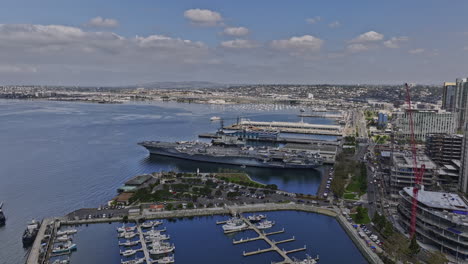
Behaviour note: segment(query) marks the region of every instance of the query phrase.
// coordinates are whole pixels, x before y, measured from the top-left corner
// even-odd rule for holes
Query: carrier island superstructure
[[[228,138],[224,138],[221,140],[214,140],[210,143],[182,141],[172,143],[168,142],[152,141],[146,141],[138,144],[148,149],[151,154],[160,155],[196,161],[226,164],[244,166],[273,168],[300,169],[314,168],[323,164],[323,159],[319,153],[315,151],[305,150],[294,150],[283,148],[275,148],[263,146],[259,147],[246,146],[244,142],[236,139]]]

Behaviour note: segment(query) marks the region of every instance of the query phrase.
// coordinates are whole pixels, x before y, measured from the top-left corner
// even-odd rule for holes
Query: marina
[[[217,222],[217,224],[224,224],[223,229],[226,224],[229,224],[229,221],[233,221],[239,220],[243,222],[245,226],[237,229],[238,230],[231,230],[228,232],[224,231],[225,234],[236,232],[240,232],[251,229],[257,233],[258,237],[254,238],[250,238],[237,240],[233,240],[233,245],[244,243],[246,243],[258,240],[262,240],[268,243],[270,246],[269,248],[259,249],[252,251],[247,252],[243,250],[243,256],[245,257],[268,252],[273,251],[279,254],[279,255],[285,259],[281,263],[287,263],[291,264],[295,263],[288,255],[288,254],[307,250],[306,249],[306,246],[299,248],[288,250],[281,249],[276,245],[280,244],[295,241],[295,238],[285,239],[277,242],[271,239],[267,236],[286,232],[284,230],[268,233],[261,231],[259,227],[251,222],[246,218],[239,214],[239,218],[232,218],[227,221]],[[267,219],[263,221],[268,221]]]
[[[301,229],[294,228],[293,222],[290,222],[281,229],[273,230],[261,230],[257,228],[255,223],[251,223],[248,219],[256,219],[257,212],[268,212],[268,217],[283,225],[288,222],[288,220],[291,216],[299,214],[301,218],[307,217],[308,213],[302,213],[291,211],[275,212],[270,210],[301,210],[318,212],[336,216],[333,211],[304,205],[285,204],[283,205],[278,204],[273,205],[242,206],[226,208],[216,211],[202,210],[198,210],[206,215],[221,214],[230,214],[235,213],[241,217],[237,218],[245,225],[242,229],[222,233],[229,236],[234,235],[233,239],[228,240],[229,244],[234,245],[244,245],[248,246],[240,251],[236,250],[243,257],[251,258],[256,261],[250,263],[258,263],[258,256],[268,257],[273,261],[277,263],[301,263],[305,256],[302,252],[308,253],[309,248],[313,250],[312,254],[315,255],[320,251],[316,247],[320,248],[322,246],[318,241],[311,244],[296,236],[287,236],[286,229],[292,229],[294,234]],[[138,263],[143,259],[149,263],[172,263],[174,257],[169,255],[164,255],[158,258],[153,257],[152,252],[154,248],[148,245],[146,238],[152,237],[151,243],[154,243],[156,237],[161,236],[157,242],[164,246],[167,244],[167,253],[175,249],[174,244],[178,243],[179,250],[182,243],[182,248],[178,255],[178,263],[189,263],[183,261],[187,248],[190,244],[186,244],[187,241],[181,240],[181,232],[188,229],[171,227],[184,217],[196,215],[197,210],[182,210],[154,215],[152,217],[146,216],[146,220],[142,222],[136,218],[132,220],[140,223],[136,224],[125,224],[124,227],[120,221],[113,224],[96,224],[83,227],[74,227],[68,226],[72,223],[57,219],[53,221],[60,231],[62,231],[62,237],[65,232],[74,234],[75,243],[80,246],[80,250],[70,255],[68,252],[63,255],[59,254],[53,256],[50,260],[50,262],[70,259],[70,263],[82,263],[74,259],[78,256],[79,260],[84,257],[84,253],[91,254],[89,245],[80,239],[81,233],[88,229],[95,230],[88,234],[99,233],[97,227],[109,229],[114,236],[121,228],[136,227],[135,231],[138,233],[138,238],[131,240],[140,242],[133,245],[122,245],[128,240],[119,240],[119,244],[116,251],[112,250],[110,251],[125,258],[118,260],[122,263]],[[143,223],[155,221],[150,219],[160,219],[156,222],[161,222],[161,218],[168,218],[162,229],[153,228],[146,231],[140,227]],[[162,237],[162,234],[168,227],[171,231],[171,239],[175,239],[173,245],[161,241],[167,239]],[[222,220],[223,216],[209,216],[209,219],[215,218],[214,222],[220,225],[228,223],[233,221]],[[246,238],[242,234],[245,232],[253,232],[257,235],[252,238]],[[205,227],[202,232],[209,234],[213,228]],[[271,251],[279,255],[283,259],[272,258]],[[243,217],[242,215],[251,212],[256,212],[252,217]],[[259,241],[266,242],[267,247],[258,244]],[[187,225],[191,226],[197,222],[189,221]],[[293,243],[297,246],[292,248],[286,245]],[[308,214],[317,218],[320,215],[314,214]],[[321,253],[320,258],[328,258]],[[196,235],[195,229],[190,234]],[[50,238],[54,239],[55,232]],[[91,261],[86,263],[100,263]],[[263,221],[269,221],[263,217]],[[267,217],[264,213],[261,216]],[[213,224],[213,219],[209,221]],[[298,246],[298,242],[303,244]],[[301,253],[302,255],[295,255]]]

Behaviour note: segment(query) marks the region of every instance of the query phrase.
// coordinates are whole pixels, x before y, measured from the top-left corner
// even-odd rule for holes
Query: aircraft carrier
[[[323,164],[323,159],[318,152],[305,150],[301,151],[277,148],[263,147],[252,147],[246,146],[241,142],[227,142],[224,140],[215,140],[211,143],[191,142],[186,141],[176,142],[175,143],[155,141],[145,141],[138,144],[146,148],[152,154],[172,157],[189,160],[196,161],[255,167],[295,169],[305,169],[318,167]]]

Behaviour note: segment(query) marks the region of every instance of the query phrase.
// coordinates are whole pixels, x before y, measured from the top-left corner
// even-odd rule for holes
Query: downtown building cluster
[[[425,166],[421,188],[418,195],[417,204],[416,234],[419,241],[440,251],[447,254],[455,263],[465,263],[468,259],[468,203],[466,196],[468,189],[468,90],[468,79],[458,79],[454,83],[443,83],[442,103],[440,109],[436,107],[432,109],[412,109],[414,137],[418,144],[417,159],[417,167]],[[408,109],[404,109],[394,112],[395,117],[393,121],[395,138],[400,143],[397,151],[392,150],[390,170],[388,176],[388,196],[397,206],[398,222],[405,231],[410,229],[413,188],[416,181],[413,158],[408,146],[411,130],[409,123]]]

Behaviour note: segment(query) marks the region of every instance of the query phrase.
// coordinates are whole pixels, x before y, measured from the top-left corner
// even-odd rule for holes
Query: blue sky
[[[332,1],[307,0],[281,1],[277,0],[195,1],[133,0],[129,1],[87,0],[76,1],[56,0],[2,0],[0,12],[0,77],[4,83],[23,83],[90,85],[115,85],[157,81],[175,81],[198,80],[232,83],[401,83],[405,82],[440,83],[466,76],[468,55],[468,24],[462,11],[467,9],[468,1],[438,1],[432,0],[394,1]]]

